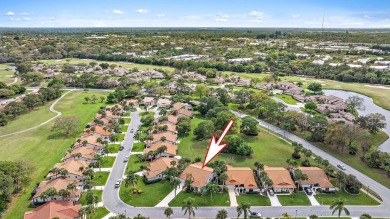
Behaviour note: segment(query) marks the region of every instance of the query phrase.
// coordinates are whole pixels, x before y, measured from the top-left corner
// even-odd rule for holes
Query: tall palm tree
[[[188,212],[188,218],[191,219],[191,215],[194,216],[195,216],[195,210],[199,209],[198,208],[198,206],[194,203],[194,199],[192,198],[188,198],[183,201],[182,211],[184,211],[184,215],[186,215]]]
[[[210,183],[206,185],[206,188],[211,196],[211,201],[213,197],[213,194],[218,193],[216,192],[220,191],[220,187],[215,183]]]
[[[130,171],[126,174],[125,183],[125,187],[131,186],[131,188],[135,185],[137,184],[138,180],[137,181],[137,176],[134,171]]]
[[[345,203],[345,199],[335,199],[330,207],[331,210],[333,210],[332,212],[332,216],[337,210],[339,219],[340,217],[342,212],[344,211],[344,212],[348,217],[350,214],[350,213],[348,209],[344,206]]]
[[[170,185],[174,188],[175,194],[176,197],[176,192],[179,187],[180,187],[180,182],[181,184],[180,180],[172,176],[170,178]]]
[[[264,165],[259,162],[256,161],[254,164],[254,166],[255,166],[257,171],[257,175],[260,176],[260,169],[261,171],[264,167]]]
[[[250,208],[251,208],[250,204],[245,202],[241,202],[239,205],[238,207],[237,205],[237,217],[238,219],[243,212],[244,215],[244,219],[247,219],[248,213],[250,212]]]
[[[337,171],[335,175],[336,181],[337,181],[339,185],[339,189],[341,190],[344,184],[346,179],[346,175],[341,171]]]
[[[71,193],[70,194],[69,190],[65,189],[62,189],[58,191],[58,195],[62,197],[64,200],[69,197],[70,197]]]
[[[222,210],[219,210],[216,216],[216,219],[226,219],[228,216],[228,214],[226,210],[224,209],[220,209]]]
[[[169,218],[167,219],[170,219],[170,217],[173,213],[173,212],[172,208],[169,207],[165,209],[164,212],[165,216]]]
[[[225,185],[226,180],[228,179],[228,175],[225,173],[221,173],[218,177],[219,179],[222,183],[222,185]]]

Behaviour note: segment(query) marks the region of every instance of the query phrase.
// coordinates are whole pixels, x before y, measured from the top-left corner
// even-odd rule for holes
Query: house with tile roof
[[[25,212],[24,217],[24,219],[51,219],[55,218],[66,219],[64,218],[71,219],[81,219],[81,217],[78,213],[82,206],[80,204],[76,205],[74,205],[72,201],[53,201],[46,203],[36,208],[31,211]]]
[[[172,166],[171,162],[174,161],[178,164],[178,160],[174,158],[172,158],[160,157],[147,164],[147,166],[146,166],[148,170],[145,172],[144,173],[144,177],[146,181],[151,182],[157,181],[160,180],[165,177],[164,172],[166,169],[172,167]]]
[[[289,193],[293,192],[296,188],[296,186],[293,180],[292,179],[290,174],[288,170],[282,167],[272,167],[264,166],[264,172],[266,172],[269,178],[273,183],[272,188],[273,189],[275,193]]]
[[[142,104],[146,106],[152,106],[156,104],[156,102],[153,97],[146,97],[142,100]]]
[[[192,181],[190,186],[194,189],[199,191],[205,186],[209,183],[217,176],[212,168],[206,166],[202,169],[202,163],[198,162],[200,163],[197,163],[191,164],[187,166],[179,177],[182,182],[186,182],[184,181],[188,180]]]
[[[168,99],[160,98],[157,102],[157,106],[160,108],[166,108],[170,107],[170,106],[172,102],[172,101]]]
[[[111,131],[109,127],[108,128],[107,126],[105,131],[104,128],[106,126],[95,125],[97,126],[93,126],[87,129],[85,131],[82,136],[87,136],[93,134],[97,134],[103,136],[101,137],[106,137],[110,136],[112,132]],[[94,131],[91,130],[92,127],[93,127]]]
[[[330,192],[335,191],[335,188],[324,171],[324,170],[321,169],[317,167],[298,167],[300,168],[298,169],[302,171],[302,174],[306,174],[309,178],[306,180],[302,180],[297,182],[301,188],[303,188],[307,187],[313,189],[314,191],[318,191],[320,190],[324,192]]]
[[[172,105],[172,109],[177,111],[181,109],[183,109],[192,110],[192,106],[189,104],[187,103],[177,102]]]
[[[153,140],[148,141],[147,145],[150,145],[155,144],[161,142],[173,144],[176,144],[177,140],[177,134],[174,134],[168,131],[163,132],[157,133],[152,135],[153,139]],[[165,140],[162,139],[165,138]]]
[[[52,179],[48,181],[42,181],[34,191],[35,191],[35,193],[32,198],[31,202],[35,204],[40,203],[56,200],[56,201],[60,200],[65,201],[78,201],[81,197],[82,190],[79,188],[77,188],[73,190],[69,190],[71,196],[67,197],[63,197],[59,195],[58,194],[52,197],[48,197],[44,198],[40,195],[44,192],[50,188],[54,188],[57,192],[63,189],[66,190],[68,185],[72,183],[76,184],[77,185],[79,184],[78,180],[70,179],[72,178],[66,178],[60,177],[58,178]]]
[[[257,185],[256,180],[255,181],[253,170],[248,167],[233,167],[229,165],[227,165],[227,169],[226,173],[228,177],[225,183],[226,186],[234,189],[236,192],[241,193],[247,193],[260,192],[260,190]]]
[[[69,172],[68,173],[66,176],[67,178],[75,180],[81,180],[83,179],[82,170],[84,170],[88,167],[90,163],[85,161],[79,160],[75,160],[71,159],[64,162],[56,164],[55,167],[56,168],[61,169],[65,169]],[[51,179],[53,179],[61,177],[61,175],[54,173],[50,172],[47,176],[48,177]]]
[[[97,134],[88,134],[90,135],[82,136],[81,135],[80,142],[76,142],[73,146],[73,149],[75,149],[79,147],[86,146],[93,148],[101,149],[103,148],[103,144],[98,142],[98,139],[101,138],[103,140],[105,140],[104,137],[101,136]],[[84,140],[85,141],[87,142],[86,145],[83,145]]]
[[[156,155],[156,158],[161,157],[169,157],[171,158],[176,156],[178,152],[178,148],[177,145],[166,142],[160,142],[153,144],[149,145],[143,150],[143,154],[147,154],[150,151],[154,151],[163,146],[166,146],[167,148],[163,153]],[[151,159],[151,157],[148,158]]]
[[[189,110],[185,109],[180,109],[177,111],[177,115],[180,117],[181,116],[186,116],[191,117],[193,116],[193,112]]]
[[[65,156],[62,161],[75,160],[79,160],[92,163],[93,162],[95,162],[94,158],[95,154],[101,153],[99,152],[101,151],[95,148],[87,147],[79,147],[77,148],[67,152]],[[78,155],[80,156],[77,156]]]

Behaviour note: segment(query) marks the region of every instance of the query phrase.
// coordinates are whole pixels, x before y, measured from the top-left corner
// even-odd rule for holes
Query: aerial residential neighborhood
[[[99,1],[74,1],[60,2],[15,0],[2,3],[0,10],[0,219],[102,219],[197,218],[332,219],[390,219],[390,56],[389,1],[371,1],[262,1],[246,2],[233,0],[221,1]]]

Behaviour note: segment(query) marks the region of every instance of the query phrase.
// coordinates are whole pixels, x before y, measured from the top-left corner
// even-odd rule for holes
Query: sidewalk
[[[271,202],[271,206],[282,206],[279,201],[276,194],[272,196],[271,197],[268,193],[268,196]]]
[[[314,193],[311,195],[307,195],[307,197],[308,197],[310,201],[312,206],[320,206],[320,205],[316,199],[315,198]]]
[[[230,201],[230,206],[238,206],[237,200],[235,192],[233,188],[228,188],[228,192]]]
[[[155,206],[156,207],[168,207],[169,202],[173,200],[175,197],[175,190],[172,190],[162,201]],[[181,192],[183,187],[184,187],[184,182],[181,182],[179,187],[178,187],[176,191],[176,195]]]
[[[94,173],[95,172],[99,172],[101,170],[101,172],[111,172],[112,168],[99,168],[101,169],[98,168],[93,168]]]

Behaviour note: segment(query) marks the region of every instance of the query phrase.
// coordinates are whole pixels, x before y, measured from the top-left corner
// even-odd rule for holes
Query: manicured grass
[[[231,165],[241,167],[249,167],[253,168],[253,163],[256,161],[260,161],[264,164],[270,166],[286,166],[286,160],[291,157],[293,150],[292,146],[286,142],[274,136],[263,130],[261,130],[258,136],[248,136],[242,135],[243,139],[253,148],[254,154],[250,157],[245,157],[229,154],[219,154],[217,160],[224,160]],[[193,131],[191,131],[188,136],[182,137],[180,138],[179,153],[182,157],[193,159],[197,157],[201,157],[205,154],[209,144],[209,140],[198,141],[194,139]],[[191,121],[191,130],[194,130],[199,123],[207,119],[196,116]]]
[[[153,112],[147,111],[145,112],[141,112],[139,115],[142,117],[150,116],[150,115],[154,116],[155,113]]]
[[[127,132],[129,126],[127,125],[122,125],[122,132]]]
[[[310,206],[311,204],[309,199],[305,193],[303,192],[296,192],[294,196],[294,194],[290,195],[278,195],[279,202],[284,206]]]
[[[87,205],[86,197],[87,195],[87,191],[86,191],[82,193],[82,196],[80,200],[80,204],[83,206]],[[98,199],[100,203],[102,200],[102,192],[104,191],[100,190],[89,190],[92,191],[94,195],[98,196]]]
[[[280,99],[287,104],[294,105],[295,105],[299,102],[292,97],[292,96],[284,94],[274,94],[274,96]]]
[[[132,147],[132,151],[138,152],[143,151],[144,147],[145,147],[145,143],[140,142],[138,143],[134,143]]]
[[[123,114],[123,117],[130,117],[130,112],[127,112]]]
[[[169,206],[176,207],[180,207],[183,205],[183,201],[188,198],[190,197],[194,199],[194,203],[199,206],[230,206],[230,201],[228,193],[220,193],[214,194],[212,200],[210,195],[205,198],[200,196],[199,194],[193,193],[180,192],[169,204]]]
[[[120,144],[112,144],[108,145],[108,146],[110,153],[118,153],[119,151]]]
[[[120,142],[124,140],[125,134],[118,134],[118,141]]]
[[[152,207],[158,204],[162,200],[173,190],[170,186],[168,181],[162,181],[150,184],[144,184],[142,177],[138,177],[138,183],[134,187],[145,192],[142,194],[131,194],[131,190],[130,186],[126,188],[125,186],[125,182],[122,183],[119,194],[121,200],[130,205],[138,207]]]
[[[110,156],[105,156],[103,157],[102,158],[101,163],[101,167],[104,168],[108,168],[112,167],[116,157]]]
[[[96,186],[103,186],[105,185],[109,175],[109,172],[98,172],[98,171],[94,173],[93,181],[93,185]]]
[[[131,118],[123,118],[125,124],[129,124],[131,122]]]
[[[365,193],[361,192],[357,195],[352,195],[347,193],[343,190],[339,191],[334,194],[316,194],[315,197],[320,204],[323,205],[331,205],[334,199],[338,199],[340,198],[345,199],[345,204],[348,205],[379,205],[380,203],[373,199]]]
[[[30,194],[37,183],[43,180],[43,178],[54,165],[59,162],[66,152],[74,142],[77,136],[81,134],[85,125],[89,123],[94,117],[99,108],[104,105],[103,103],[89,104],[83,104],[85,96],[90,96],[94,94],[98,96],[108,95],[104,92],[95,92],[91,91],[87,92],[72,91],[57,103],[55,109],[62,112],[62,116],[76,116],[81,125],[77,135],[68,137],[51,137],[51,128],[55,122],[53,121],[38,128],[21,134],[14,135],[7,137],[0,138],[0,160],[18,161],[16,160],[26,161],[34,167],[34,170],[31,174],[31,182],[21,194],[10,208],[10,212],[3,217],[8,219],[19,218],[23,218],[24,211],[29,211],[30,199]],[[31,122],[34,119],[28,118]]]
[[[252,206],[271,206],[271,203],[268,197],[267,196],[263,196],[258,194],[239,194],[241,195],[237,196],[237,202],[239,203],[244,202],[248,203]]]
[[[110,213],[106,208],[102,207],[97,207],[99,208],[95,208],[95,212],[91,215],[91,219],[100,219],[102,218]]]
[[[146,166],[147,162],[140,162],[137,157],[137,155],[131,155],[126,168],[126,172],[130,171],[134,171],[136,172],[140,171],[141,167],[142,166]]]
[[[14,81],[14,71],[10,70],[5,70],[7,69],[9,65],[4,64],[0,64],[0,81],[6,83],[6,84],[11,83]],[[20,81],[20,79],[17,80]]]
[[[135,108],[131,108],[130,111],[133,112],[137,111],[137,109]]]

